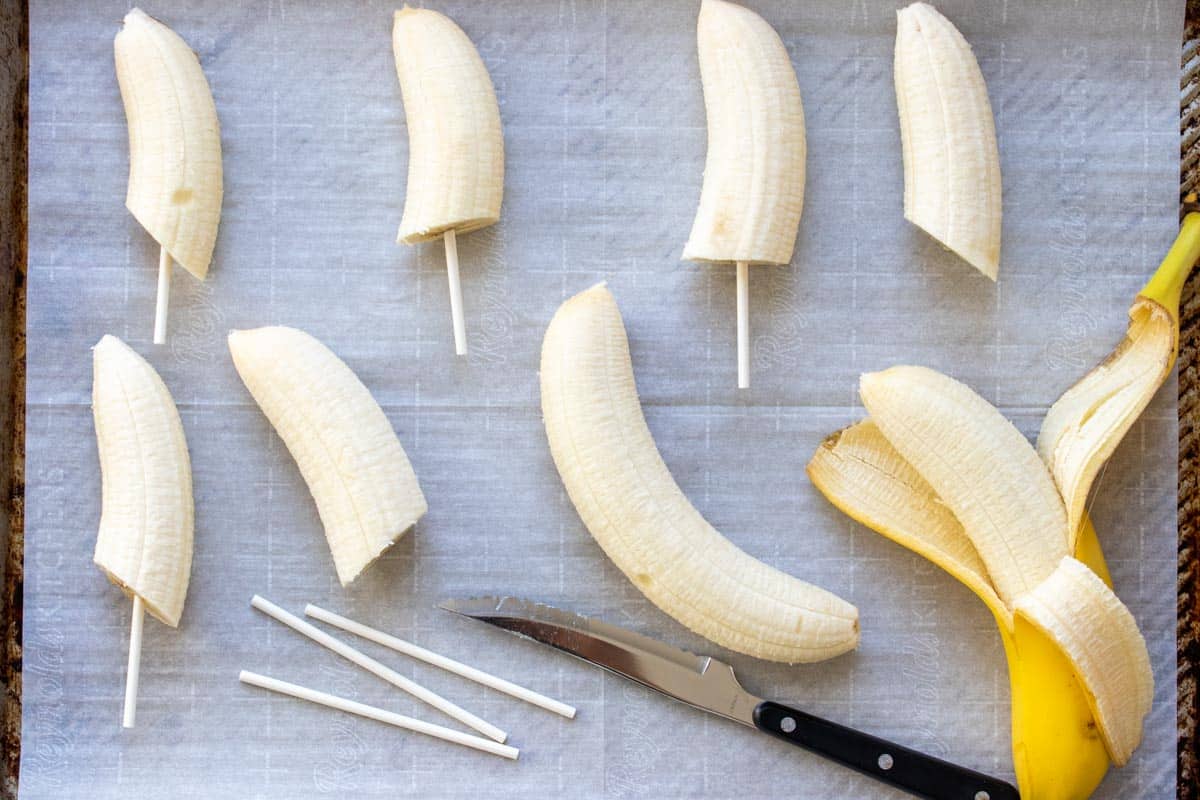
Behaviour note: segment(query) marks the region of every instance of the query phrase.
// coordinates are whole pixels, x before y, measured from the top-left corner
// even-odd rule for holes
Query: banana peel
[[[965,532],[957,537],[933,489],[911,468],[869,419],[831,435],[820,446],[806,470],[814,484],[840,511],[940,566],[974,592],[993,614],[1004,646],[1010,679],[1013,762],[1018,785],[1024,800],[1083,800],[1091,795],[1107,773],[1111,760],[1096,723],[1094,702],[1057,643],[1024,618],[1013,614],[996,592],[978,554],[964,550]],[[1129,348],[1147,314],[1165,315],[1170,321],[1160,369],[1150,387],[1140,387],[1141,396],[1124,400],[1128,407],[1105,432],[1103,460],[1107,458],[1170,371],[1178,354],[1179,301],[1184,281],[1200,254],[1200,213],[1190,213],[1184,218],[1178,237],[1155,274],[1137,296],[1130,311],[1130,334],[1099,370]],[[1080,508],[1073,518],[1072,554],[1111,587],[1111,578],[1096,532],[1084,508]],[[1075,480],[1085,497],[1096,474]]]

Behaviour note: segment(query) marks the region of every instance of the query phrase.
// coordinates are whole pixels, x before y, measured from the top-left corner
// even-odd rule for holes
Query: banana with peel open
[[[1200,213],[1190,213],[1163,264],[1132,304],[1128,333],[1110,357],[1063,395],[1046,417],[1039,438],[1039,452],[988,403],[959,382],[924,368],[900,367],[862,377],[861,394],[871,418],[828,437],[807,466],[810,479],[833,504],[862,523],[938,564],[978,595],[996,618],[1009,664],[1014,764],[1023,798],[1068,800],[1089,797],[1112,763],[1124,765],[1138,745],[1154,686],[1145,644],[1131,615],[1111,590],[1107,568],[1084,504],[1099,470],[1170,372],[1177,350],[1179,296],[1185,278],[1200,254]]]

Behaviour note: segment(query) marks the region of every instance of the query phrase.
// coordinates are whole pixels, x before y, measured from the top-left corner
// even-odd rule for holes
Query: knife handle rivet
[[[878,765],[881,769],[886,771],[891,769],[894,765],[894,759],[890,754],[884,753],[879,756],[877,762]]]
[[[780,725],[780,729],[785,733],[792,733],[797,728],[796,720],[789,716],[782,718]]]

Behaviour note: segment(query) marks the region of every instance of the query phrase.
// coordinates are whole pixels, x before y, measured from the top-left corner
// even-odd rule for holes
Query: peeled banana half
[[[111,335],[103,337],[93,350],[93,411],[102,479],[102,512],[94,555],[94,563],[128,595],[140,598],[152,616],[173,627],[179,624],[188,588],[193,548],[193,501],[190,459],[179,414],[165,385],[151,365],[119,339]]]
[[[1001,176],[993,116],[982,74],[970,46],[956,28],[931,5],[917,2],[898,12],[894,73],[904,165],[904,216],[994,281],[997,277],[1001,242]]]
[[[206,276],[216,240],[223,195],[222,161],[219,124],[210,88],[197,57],[182,38],[164,24],[135,8],[126,15],[123,28],[114,39],[116,70],[128,126],[130,165],[126,204],[130,212],[171,257],[200,280]]]
[[[289,327],[266,327],[230,333],[229,347],[239,375],[295,459],[317,505],[340,582],[346,586],[417,522],[428,508],[410,462],[383,411],[351,369],[313,336]]]
[[[498,103],[488,71],[470,39],[451,19],[433,10],[407,7],[394,13],[393,50],[403,100],[409,143],[409,160],[405,204],[397,241],[408,244],[439,238],[447,231],[466,233],[499,221],[504,181],[504,149]]]
[[[732,650],[768,660],[792,663],[823,660],[854,649],[858,640],[857,609],[831,593],[801,581],[751,557],[722,536],[692,506],[672,478],[655,445],[640,408],[624,326],[614,298],[602,284],[566,300],[551,321],[542,346],[540,382],[544,422],[553,459],[569,495],[588,530],[616,566],[659,608],[698,634]]]
[[[799,86],[786,48],[775,30],[755,12],[724,0],[703,0],[698,21],[697,39],[707,123],[708,142],[701,196],[693,226],[682,259],[695,261],[788,264],[791,259],[804,200],[806,146],[804,114]]]

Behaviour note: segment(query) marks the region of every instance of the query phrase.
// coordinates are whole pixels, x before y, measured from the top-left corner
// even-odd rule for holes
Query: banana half
[[[340,582],[347,586],[418,521],[428,508],[409,460],[383,411],[351,369],[319,341],[302,331],[285,327],[266,327],[229,334],[229,347],[239,375],[295,459],[317,505]]]
[[[504,176],[504,147],[498,103],[489,73],[470,39],[452,20],[436,11],[407,7],[394,13],[393,49],[402,95],[409,140],[409,160],[405,204],[397,241],[408,244],[440,238],[448,229],[463,234],[494,224],[500,217]]]
[[[898,12],[894,73],[904,165],[904,216],[991,279],[997,279],[1001,241],[1001,174],[993,117],[981,71],[968,43],[954,26],[929,4],[917,2]]]
[[[686,499],[661,459],[640,408],[624,326],[614,298],[602,284],[566,300],[551,321],[542,346],[540,380],[543,415],[551,453],[569,495],[586,527],[616,566],[660,609],[697,633],[727,648],[756,657],[790,663],[818,661],[844,653],[858,645],[857,609],[831,593],[801,581],[749,556],[717,532]]]
[[[173,628],[179,623],[187,593],[192,558],[194,514],[190,460],[179,414],[166,386],[150,364],[118,338],[106,334],[93,349],[93,411],[102,479],[102,511],[93,562],[128,595],[142,598],[147,612]]]
[[[804,200],[806,145],[804,116],[799,86],[786,48],[775,30],[754,12],[724,0],[703,0],[698,20],[697,39],[707,123],[707,152],[701,196],[693,226],[682,257],[691,261],[787,264],[791,259]]]
[[[130,161],[126,206],[148,233],[181,265],[200,280],[206,276],[216,240],[223,195],[222,161],[219,124],[210,88],[194,51],[170,28],[136,8],[126,15],[123,28],[114,39],[116,70],[128,126]]]

